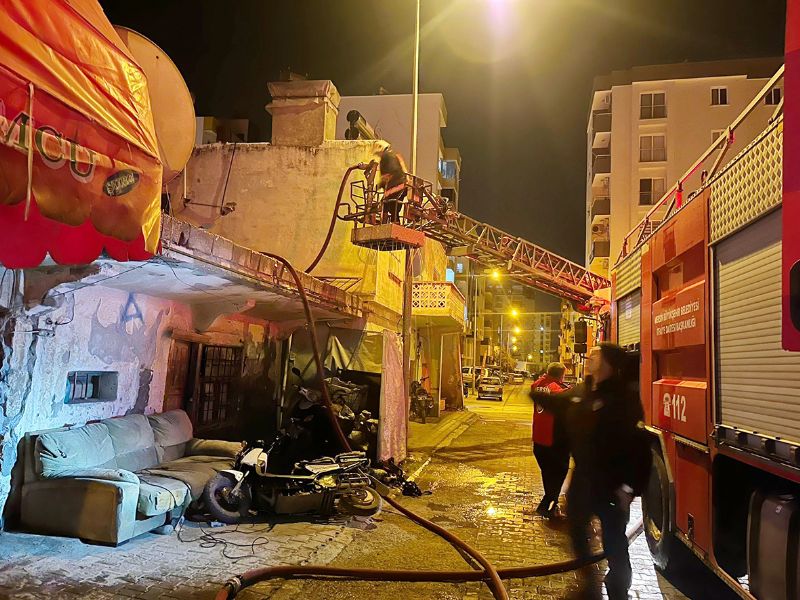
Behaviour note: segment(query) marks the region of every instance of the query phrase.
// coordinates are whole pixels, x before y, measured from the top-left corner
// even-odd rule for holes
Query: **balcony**
[[[595,258],[608,258],[610,255],[610,242],[606,241],[597,241],[592,243],[591,250],[589,259],[591,263]]]
[[[611,118],[612,116],[610,112],[605,113],[597,113],[593,115],[592,120],[592,129],[594,133],[601,132],[610,132],[612,122]]]
[[[607,154],[600,154],[595,157],[593,163],[593,174],[607,174],[611,172],[611,156]]]
[[[593,199],[591,206],[591,220],[593,224],[598,220],[610,216],[610,198],[606,196],[604,197],[597,197]]]
[[[441,327],[459,331],[463,330],[465,322],[465,302],[464,298],[455,285],[449,282],[441,282],[426,281],[422,282],[414,282],[412,289],[412,314],[416,327]]]

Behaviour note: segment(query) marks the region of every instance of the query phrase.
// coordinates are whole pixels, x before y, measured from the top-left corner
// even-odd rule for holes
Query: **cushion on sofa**
[[[218,457],[202,456],[194,456],[186,457],[167,462],[139,473],[140,477],[155,475],[176,479],[185,483],[190,487],[193,500],[198,500],[208,480],[221,470],[233,468],[233,460]]]
[[[159,515],[183,505],[186,500],[189,490],[183,482],[174,478],[144,474],[140,474],[139,494],[137,504],[137,513],[144,516],[152,516]]]
[[[47,433],[38,436],[36,443],[36,449],[40,459],[41,469],[41,475],[46,478],[68,476],[73,472],[93,468],[117,468],[113,444],[105,423],[93,423],[78,428]]]
[[[115,451],[117,464],[120,468],[135,471],[157,465],[158,461],[153,431],[147,418],[140,414],[132,414],[127,416],[109,419],[102,421],[107,427]]]
[[[185,452],[186,443],[193,438],[193,427],[186,412],[182,410],[174,410],[163,413],[147,416],[153,431],[159,462],[167,462],[183,456]]]

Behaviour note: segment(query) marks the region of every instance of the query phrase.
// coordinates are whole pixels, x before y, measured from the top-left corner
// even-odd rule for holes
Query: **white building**
[[[587,159],[586,264],[594,272],[606,276],[619,255],[625,235],[638,224],[647,212],[741,112],[781,65],[782,59],[765,58],[637,67],[596,78],[587,128]],[[737,132],[734,145],[728,150],[728,158],[733,157],[760,132],[777,107],[782,96],[782,89],[776,89]]]
[[[434,191],[450,197],[457,204],[461,157],[456,149],[446,148],[440,131],[447,125],[447,111],[443,95],[439,93],[419,94],[418,117],[417,167],[416,175],[434,184]],[[347,114],[353,110],[357,110],[374,130],[378,138],[388,141],[396,151],[401,154],[411,170],[411,146],[412,94],[381,94],[368,96],[341,96],[336,126],[336,139],[345,139],[345,133],[349,125]]]

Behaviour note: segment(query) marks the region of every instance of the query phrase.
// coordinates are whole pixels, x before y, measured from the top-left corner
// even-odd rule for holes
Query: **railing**
[[[703,187],[706,183],[719,169],[727,152],[733,144],[736,130],[763,101],[767,94],[782,80],[785,67],[781,66],[773,76],[740,114],[723,133],[724,142],[715,139],[706,150],[648,212],[642,220],[624,238],[620,254],[616,261],[616,265],[634,251],[648,239],[661,223],[668,219],[686,203],[696,196],[696,191],[688,195],[684,202],[684,188],[691,177],[700,170],[700,179],[698,189]],[[780,101],[769,121],[776,119],[782,112],[783,100]],[[711,163],[709,159],[718,151],[712,163],[705,169],[701,168]]]
[[[350,202],[342,204],[338,215],[340,219],[353,221],[356,229],[380,224],[393,223],[421,232],[444,245],[447,249],[462,248],[469,257],[485,266],[501,269],[518,281],[559,297],[585,303],[595,298],[597,291],[611,286],[606,278],[589,272],[586,268],[526,240],[456,212],[448,199],[434,193],[430,182],[408,175],[403,194],[394,193],[388,200],[375,184],[375,166],[365,166],[365,179],[351,183]]]
[[[449,317],[461,326],[464,326],[464,313],[465,301],[463,296],[454,284],[447,282],[414,282],[412,289],[412,315],[428,316]]]

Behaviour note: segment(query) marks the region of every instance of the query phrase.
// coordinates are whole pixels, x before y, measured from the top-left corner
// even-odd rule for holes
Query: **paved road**
[[[507,387],[502,401],[467,400],[468,409],[481,416],[447,445],[439,449],[418,478],[421,487],[433,493],[418,499],[403,498],[404,504],[450,530],[481,551],[498,566],[519,566],[564,560],[571,555],[564,530],[528,513],[542,493],[540,475],[530,452],[530,423],[532,407],[527,395],[528,384]],[[430,569],[464,569],[464,560],[445,543],[392,511],[385,511],[377,530],[357,532],[353,540],[332,563],[338,565]],[[413,599],[482,599],[491,597],[485,587],[475,584],[394,584],[326,582],[288,582],[271,597],[279,600],[312,598],[330,600],[344,598],[380,600]],[[735,597],[718,580],[700,565],[695,565],[684,573],[680,581],[669,582],[654,571],[644,539],[640,538],[631,549],[636,577],[630,598],[642,600],[697,598],[722,600]],[[561,599],[577,585],[574,575],[570,573],[548,577],[506,582],[513,599]]]

